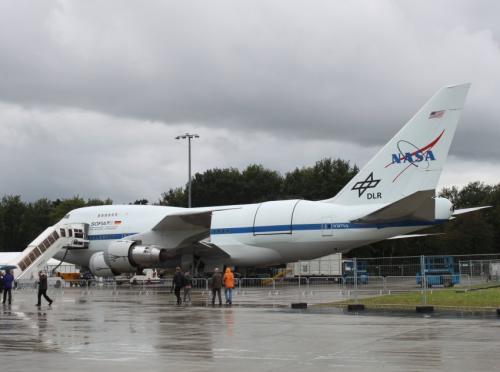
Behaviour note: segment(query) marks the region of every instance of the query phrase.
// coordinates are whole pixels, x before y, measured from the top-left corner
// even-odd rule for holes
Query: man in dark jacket
[[[222,280],[222,276],[220,272],[219,273],[219,268],[216,267],[214,270],[214,274],[213,274],[211,279],[212,299],[212,305],[216,304],[215,303],[215,299],[217,293],[218,294],[219,304],[221,307],[222,303],[221,296]]]
[[[47,279],[47,275],[42,271],[39,272],[38,291],[38,301],[36,305],[37,306],[41,306],[41,299],[42,295],[48,302],[50,307],[51,303],[52,305],[53,300],[48,297],[46,291],[47,293],[48,286]]]
[[[181,289],[184,287],[186,282],[183,274],[180,267],[176,267],[176,271],[173,277],[172,284],[172,290],[176,292],[175,293],[177,299],[177,303],[179,306],[182,302],[182,301],[180,293]]]
[[[8,296],[8,304],[11,304],[12,300],[12,287],[14,280],[14,278],[11,272],[11,270],[7,270],[6,273],[3,278],[4,290],[3,296],[3,300],[2,304],[5,304]]]
[[[2,295],[4,287],[4,283],[3,279],[4,275],[3,271],[0,271],[0,295]]]

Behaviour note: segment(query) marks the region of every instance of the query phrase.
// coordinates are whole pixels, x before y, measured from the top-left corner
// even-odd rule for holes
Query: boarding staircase
[[[49,227],[32,242],[27,247],[17,259],[12,264],[16,266],[14,270],[14,276],[16,280],[23,279],[32,279],[36,276],[38,272],[46,267],[47,261],[62,249],[87,249],[89,244],[88,235],[88,224],[66,224]]]

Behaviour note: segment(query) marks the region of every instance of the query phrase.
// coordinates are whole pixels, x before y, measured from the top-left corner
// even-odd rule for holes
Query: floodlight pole
[[[188,139],[188,208],[191,208],[192,205],[191,200],[191,139],[194,138],[199,138],[199,134],[194,134],[186,133],[183,135],[177,136],[174,138],[178,140],[181,139]]]

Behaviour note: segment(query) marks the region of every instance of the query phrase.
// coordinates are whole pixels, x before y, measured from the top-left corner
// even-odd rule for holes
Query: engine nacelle
[[[440,220],[447,220],[452,216],[453,212],[453,206],[451,202],[447,199],[442,197],[436,197],[435,200],[435,219]]]
[[[101,277],[107,277],[112,276],[120,274],[115,272],[106,264],[104,257],[104,252],[98,252],[93,254],[90,258],[89,263],[89,269],[94,276]]]
[[[159,249],[155,247],[138,245],[134,245],[129,253],[129,259],[131,263],[137,267],[146,268],[154,267],[164,262],[168,259],[167,250],[165,249]]]
[[[137,242],[128,240],[120,240],[112,242],[104,253],[104,259],[106,264],[110,267],[113,272],[123,273],[136,271],[140,268],[148,268],[157,266],[167,259],[167,251],[164,249],[159,249],[155,247],[137,245]]]

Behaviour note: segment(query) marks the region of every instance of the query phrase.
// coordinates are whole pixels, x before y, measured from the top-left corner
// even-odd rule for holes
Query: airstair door
[[[282,201],[265,202],[260,204],[256,211],[253,229],[254,235],[265,235],[288,234],[292,234],[292,224],[293,214],[295,207],[300,200],[288,200]]]
[[[41,270],[46,266],[46,262],[56,254],[59,250],[64,249],[88,247],[88,241],[84,232],[89,228],[84,224],[68,224],[57,227],[53,226],[49,227],[32,242],[28,246],[22,253],[15,263],[17,267],[14,271],[16,280],[23,279],[30,279],[36,276],[37,271]]]

